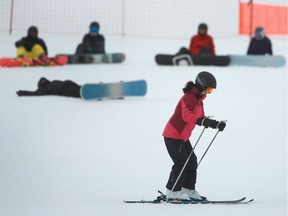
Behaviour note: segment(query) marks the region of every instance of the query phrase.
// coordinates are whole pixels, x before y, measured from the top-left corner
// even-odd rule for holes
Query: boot
[[[166,198],[169,199],[185,200],[189,200],[189,196],[181,191],[172,191],[168,189],[166,191]]]
[[[193,190],[182,187],[182,191],[181,189],[182,193],[183,193],[187,194],[190,199],[195,200],[202,200],[202,198],[200,194],[195,190]]]

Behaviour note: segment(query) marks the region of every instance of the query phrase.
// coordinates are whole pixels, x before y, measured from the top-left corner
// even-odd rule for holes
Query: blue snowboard
[[[137,80],[135,81],[131,81],[127,82],[121,81],[122,82],[108,83],[88,84],[84,84],[81,88],[80,92],[81,98],[87,100],[94,99],[113,98],[117,99],[118,98],[122,98],[128,96],[143,96],[146,94],[147,90],[147,84],[145,80]]]
[[[282,67],[285,65],[286,61],[285,57],[280,55],[273,55],[275,56],[267,55],[229,55],[229,56],[231,60],[230,65],[249,66],[268,67]]]

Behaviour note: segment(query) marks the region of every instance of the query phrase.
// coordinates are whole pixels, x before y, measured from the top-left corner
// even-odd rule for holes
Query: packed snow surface
[[[219,67],[209,66],[180,67],[166,66],[157,66],[154,60],[155,55],[159,53],[176,53],[181,46],[188,46],[189,41],[106,37],[106,52],[122,52],[126,54],[126,61],[120,64],[108,65],[68,65],[56,67],[12,68],[0,68],[0,120],[0,215],[7,216],[90,216],[103,215],[107,216],[190,215],[221,216],[225,215],[242,216],[287,216],[287,66],[279,68],[269,68],[238,66]],[[186,82],[195,79],[198,72],[206,70],[214,74],[218,83],[217,89],[204,100],[206,115],[214,115],[216,120],[228,120],[226,129],[219,134],[198,169],[197,191],[212,200],[238,199],[244,196],[255,199],[254,203],[247,205],[177,205],[125,204],[123,200],[155,199],[159,190],[165,192],[165,187],[172,164],[164,144],[162,132],[176,105],[182,94],[181,90]],[[79,99],[57,96],[21,97],[16,96],[16,90],[35,90],[40,77],[52,80],[72,80],[80,84],[145,79],[149,85],[146,97],[132,97],[119,100],[86,101]],[[60,53],[73,53],[82,36],[48,35],[41,35],[48,45],[49,57]],[[236,37],[215,39],[216,51],[217,55],[234,54],[245,54],[250,39],[244,35]],[[6,43],[1,45],[1,57],[15,56],[16,50],[14,44],[22,35],[7,35],[1,34],[0,39]],[[287,56],[287,37],[271,37],[274,54]],[[195,150],[199,160],[216,131],[208,129]],[[196,127],[190,139],[193,146],[202,131],[202,127]]]

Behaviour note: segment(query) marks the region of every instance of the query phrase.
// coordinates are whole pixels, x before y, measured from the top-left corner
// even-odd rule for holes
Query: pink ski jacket
[[[205,117],[203,105],[203,101],[206,97],[206,95],[199,95],[198,90],[193,87],[190,91],[185,93],[179,101],[175,109],[174,113],[166,125],[162,135],[167,138],[180,139],[186,142],[189,138],[194,128],[195,128],[197,119],[201,117]]]

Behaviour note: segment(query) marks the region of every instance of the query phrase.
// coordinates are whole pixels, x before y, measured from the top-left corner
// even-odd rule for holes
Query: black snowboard
[[[193,56],[189,54],[181,54],[175,55],[163,54],[159,54],[155,56],[155,60],[158,65],[208,65],[221,66],[225,66],[229,65],[230,61],[230,57],[228,56]]]
[[[61,55],[62,56],[67,56],[68,60],[67,64],[96,64],[109,63],[107,64],[119,63],[123,62],[125,59],[125,54],[123,53],[108,53],[104,54],[58,54],[57,56]]]

